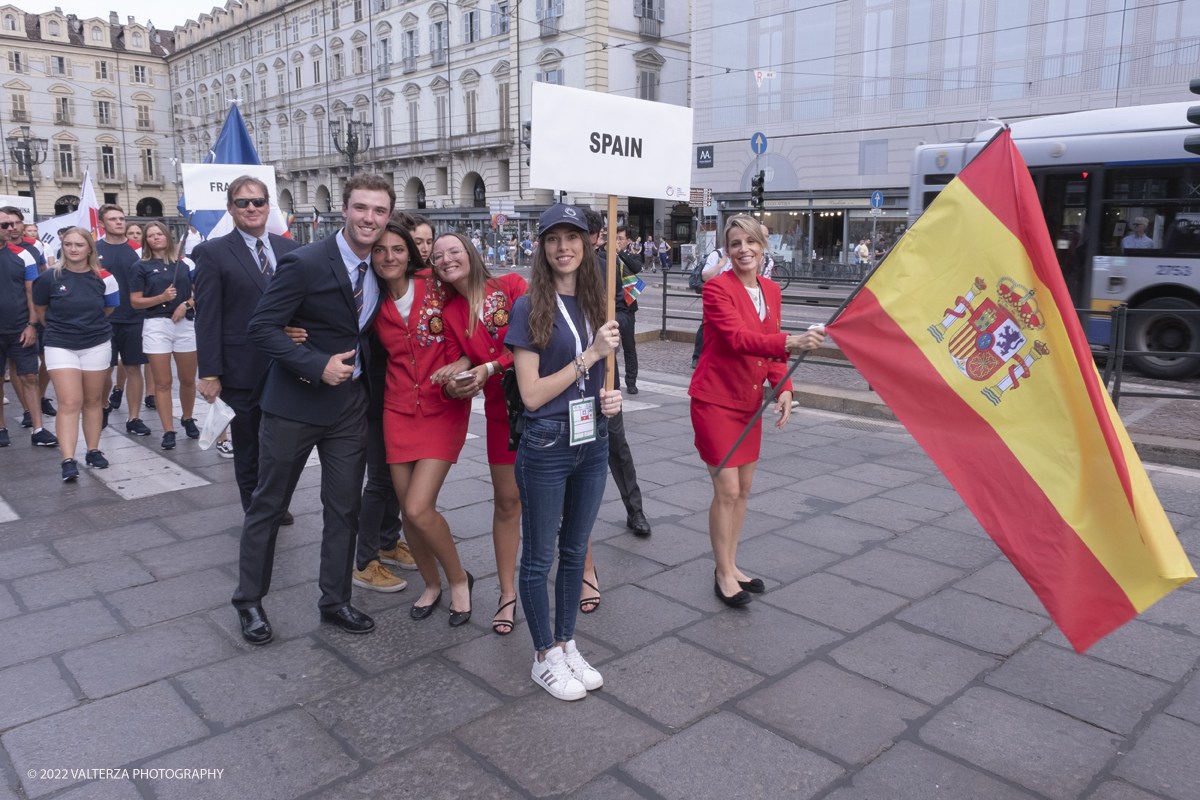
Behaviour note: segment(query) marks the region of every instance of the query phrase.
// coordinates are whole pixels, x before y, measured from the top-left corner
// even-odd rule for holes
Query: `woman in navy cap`
[[[589,537],[602,500],[606,480],[608,449],[606,418],[620,413],[621,392],[604,390],[604,359],[620,343],[616,321],[606,322],[606,293],[589,239],[586,220],[580,208],[559,204],[545,211],[539,219],[539,232],[528,292],[515,301],[505,343],[513,352],[517,382],[525,409],[525,423],[514,466],[521,502],[523,543],[518,588],[536,651],[531,678],[557,699],[577,700],[603,685],[602,676],[582,657],[573,639]],[[558,544],[559,564],[555,582],[555,617],[552,629],[546,584]]]

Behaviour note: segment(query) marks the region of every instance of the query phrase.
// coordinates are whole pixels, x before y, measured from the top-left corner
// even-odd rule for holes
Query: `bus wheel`
[[[1157,313],[1130,313],[1127,351],[1165,351],[1200,352],[1200,309],[1193,303],[1181,298],[1161,297],[1139,305],[1137,309],[1156,309]],[[1200,371],[1200,357],[1138,356],[1131,355],[1132,364],[1147,377],[1163,379],[1182,379],[1190,377]]]

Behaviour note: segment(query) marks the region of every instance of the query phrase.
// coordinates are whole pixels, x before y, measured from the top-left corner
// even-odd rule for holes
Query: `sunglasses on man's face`
[[[19,224],[14,222],[2,222],[0,225],[0,230],[8,230]]]
[[[259,197],[257,198],[240,198],[233,201],[233,204],[239,209],[245,209],[247,206],[252,205],[256,208],[261,208],[265,206],[268,201],[266,198]]]

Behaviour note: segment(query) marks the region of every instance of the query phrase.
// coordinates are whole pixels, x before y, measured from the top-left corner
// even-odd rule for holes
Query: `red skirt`
[[[486,417],[486,426],[487,453],[489,465],[515,465],[516,451],[508,451],[509,431],[509,425],[507,415],[498,418]]]
[[[691,398],[690,413],[695,435],[695,445],[702,460],[712,467],[721,463],[756,412],[732,409]],[[727,464],[727,468],[738,467],[759,460],[762,430],[762,420],[760,416]]]
[[[383,421],[387,463],[391,464],[412,462],[423,459],[435,459],[456,463],[466,439],[469,420],[469,405],[465,404],[462,408],[455,408],[427,416],[419,408],[415,415],[384,408]]]

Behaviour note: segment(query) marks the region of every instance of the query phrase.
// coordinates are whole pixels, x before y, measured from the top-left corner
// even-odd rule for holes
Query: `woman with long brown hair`
[[[557,699],[578,700],[604,684],[600,673],[589,665],[576,646],[573,638],[589,538],[603,495],[607,471],[608,447],[606,418],[620,412],[621,392],[604,390],[604,358],[620,343],[616,321],[605,322],[607,299],[582,210],[560,203],[542,213],[529,290],[514,305],[505,344],[513,350],[516,378],[525,408],[525,423],[514,467],[522,508],[523,544],[518,591],[536,650],[531,678]],[[555,616],[552,628],[546,587],[557,544],[559,564],[555,582]]]
[[[487,454],[494,493],[493,538],[500,588],[499,608],[491,626],[495,633],[505,636],[512,631],[517,596],[514,581],[520,538],[521,501],[514,475],[515,452],[508,450],[509,430],[507,410],[501,382],[504,371],[513,364],[512,354],[504,345],[514,302],[526,292],[527,282],[514,272],[496,279],[488,270],[478,252],[462,234],[450,233],[438,238],[437,256],[432,264],[438,278],[454,287],[458,295],[447,304],[444,315],[447,338],[447,357],[455,361],[465,356],[473,367],[468,388],[485,393],[485,404]],[[456,375],[457,364],[451,364],[434,374],[434,381],[449,381]]]

